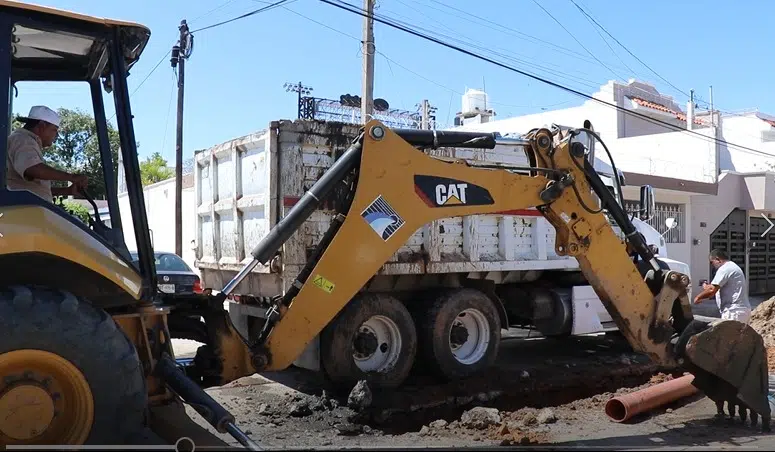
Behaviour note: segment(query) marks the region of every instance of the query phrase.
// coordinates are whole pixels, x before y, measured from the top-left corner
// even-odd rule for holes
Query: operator
[[[751,306],[748,299],[745,276],[741,268],[729,259],[728,255],[724,250],[715,249],[710,252],[709,261],[717,271],[710,284],[704,283],[702,292],[695,297],[694,302],[698,303],[715,295],[718,308],[722,319],[729,320],[736,320],[748,324],[751,313]]]
[[[24,127],[11,133],[8,138],[7,161],[7,186],[9,190],[27,190],[52,203],[54,196],[78,195],[80,188],[86,188],[89,179],[83,174],[73,174],[53,168],[44,162],[42,150],[52,145],[57,136],[60,123],[60,117],[56,112],[45,106],[32,106],[28,116],[18,118],[24,123]],[[51,188],[51,181],[67,181],[72,182],[72,186],[60,188]]]

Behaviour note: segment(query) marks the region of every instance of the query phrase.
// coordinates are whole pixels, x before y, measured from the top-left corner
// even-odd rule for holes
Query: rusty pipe
[[[695,394],[699,390],[692,383],[694,379],[693,375],[688,374],[681,377],[652,386],[629,394],[615,397],[609,400],[605,406],[605,411],[609,418],[616,422],[623,422],[638,414],[655,408],[676,400]]]

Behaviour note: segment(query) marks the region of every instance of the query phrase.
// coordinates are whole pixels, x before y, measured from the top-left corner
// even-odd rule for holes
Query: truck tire
[[[438,297],[426,306],[418,315],[417,322],[420,338],[418,352],[419,359],[432,373],[449,380],[463,379],[483,371],[495,363],[501,339],[501,326],[498,311],[492,300],[482,292],[474,289],[466,288],[449,291]]]
[[[147,397],[143,368],[133,345],[108,314],[67,292],[40,287],[16,286],[0,290],[0,410],[16,410],[20,400],[24,400],[30,421],[25,425],[0,419],[0,443],[8,441],[12,444],[124,444],[144,428]],[[28,400],[39,402],[35,413]]]
[[[343,388],[354,385],[360,380],[366,380],[372,388],[394,388],[400,386],[409,374],[415,359],[417,347],[417,335],[413,320],[403,303],[390,295],[369,293],[358,295],[325,327],[320,336],[321,363],[324,371],[332,383]]]

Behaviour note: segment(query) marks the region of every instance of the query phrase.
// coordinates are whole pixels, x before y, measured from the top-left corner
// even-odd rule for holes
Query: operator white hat
[[[45,106],[32,106],[29,113],[26,117],[19,117],[19,120],[25,122],[28,120],[41,120],[49,123],[59,127],[60,123],[60,116],[56,112],[49,108]]]

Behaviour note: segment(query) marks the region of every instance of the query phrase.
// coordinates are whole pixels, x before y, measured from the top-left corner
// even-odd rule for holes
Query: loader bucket
[[[725,401],[729,404],[730,415],[734,415],[734,406],[739,407],[741,418],[745,420],[745,408],[751,411],[751,424],[756,425],[757,413],[762,419],[762,429],[768,432],[771,415],[768,397],[768,364],[766,350],[762,337],[750,326],[737,321],[716,319],[708,321],[695,318],[683,331],[676,345],[677,356],[683,360],[683,364],[695,377],[693,384],[721,407]]]

